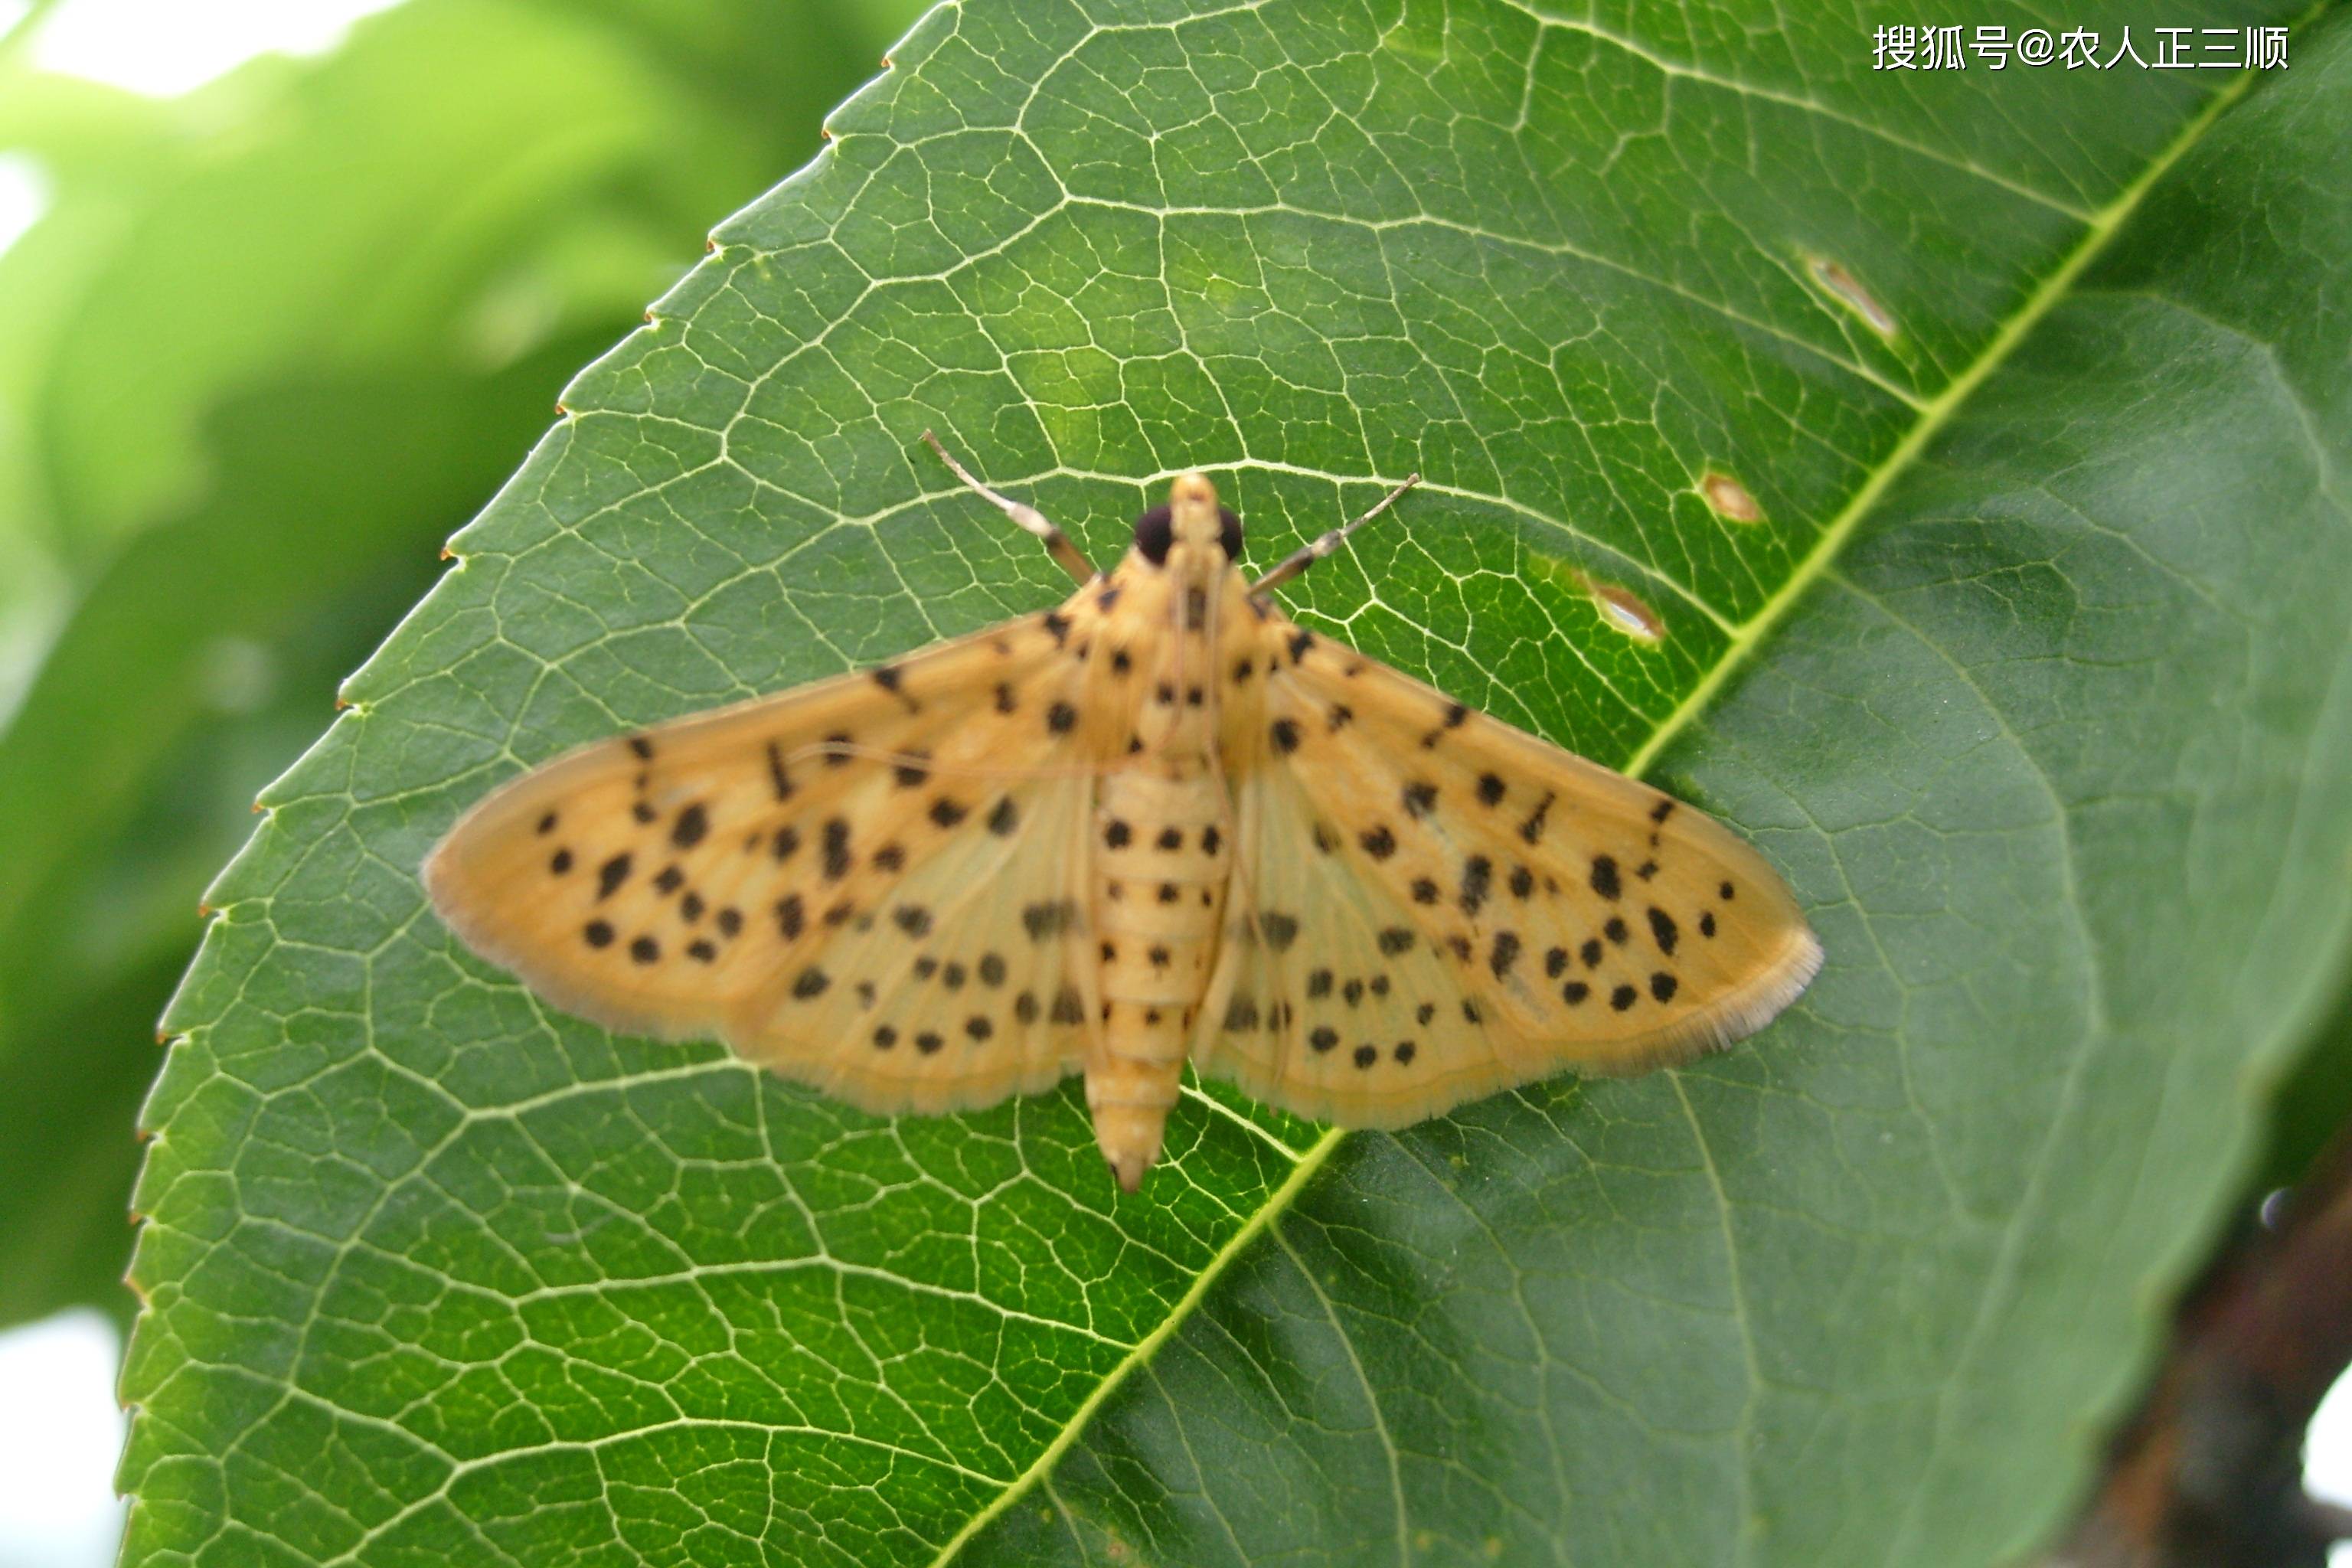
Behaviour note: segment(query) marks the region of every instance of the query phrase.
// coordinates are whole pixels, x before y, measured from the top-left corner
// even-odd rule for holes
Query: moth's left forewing
[[[1486,716],[1355,651],[1276,620],[1269,624],[1260,736],[1230,751],[1241,815],[1261,824],[1243,839],[1258,878],[1246,903],[1301,926],[1292,946],[1333,955],[1300,967],[1257,961],[1258,986],[1339,1037],[1318,1052],[1313,1033],[1277,1050],[1236,1031],[1200,1042],[1204,1068],[1226,1068],[1264,1096],[1344,1121],[1394,1125],[1402,1105],[1427,1114],[1484,1090],[1570,1068],[1601,1074],[1636,1072],[1719,1046],[1759,1028],[1800,993],[1819,965],[1821,952],[1786,886],[1750,846],[1696,809]],[[1349,1032],[1366,1012],[1317,996],[1327,967],[1337,980],[1379,981],[1438,1005],[1402,1063],[1392,1046],[1365,1057]],[[1287,878],[1276,864],[1284,854],[1304,857],[1310,873]]]
[[[873,1110],[936,1110],[979,1105],[1049,1082],[1076,1063],[1091,1034],[1083,903],[1086,805],[1101,737],[1082,721],[1086,643],[1099,610],[1076,599],[1057,610],[917,652],[884,665],[594,744],[509,782],[461,818],[425,863],[425,880],[436,910],[459,936],[559,1006],[614,1028],[675,1038],[718,1035],[748,1058]]]

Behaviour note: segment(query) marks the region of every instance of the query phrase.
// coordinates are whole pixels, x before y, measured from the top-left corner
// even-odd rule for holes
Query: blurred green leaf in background
[[[0,1324],[87,1302],[122,1317],[137,1103],[159,1061],[153,1026],[185,958],[203,885],[246,832],[247,804],[319,729],[335,688],[435,576],[438,544],[486,500],[545,421],[562,384],[678,278],[713,222],[814,153],[822,113],[866,76],[917,8],[901,0],[411,0],[355,26],[343,46],[316,59],[266,57],[181,97],[150,97],[43,68],[36,44],[54,7],[36,8],[0,40],[0,177],[47,200],[33,225],[0,254]]]

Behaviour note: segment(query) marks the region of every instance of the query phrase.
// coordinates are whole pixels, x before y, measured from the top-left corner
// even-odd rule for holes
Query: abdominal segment
[[[1103,780],[1097,795],[1092,928],[1098,937],[1099,988],[1103,1011],[1099,1053],[1086,1063],[1087,1092],[1101,1149],[1122,1186],[1132,1191],[1158,1155],[1168,1110],[1172,1105],[1200,1003],[1214,962],[1231,863],[1229,816],[1219,783],[1202,769],[1171,778],[1167,769],[1139,767],[1112,773]]]

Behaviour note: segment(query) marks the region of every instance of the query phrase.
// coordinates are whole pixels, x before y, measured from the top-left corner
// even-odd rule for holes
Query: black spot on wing
[[[1023,926],[1032,940],[1041,941],[1063,933],[1076,921],[1076,911],[1074,900],[1064,899],[1055,900],[1044,900],[1025,906],[1022,913]]]
[[[1647,911],[1648,921],[1655,942],[1662,953],[1671,956],[1675,950],[1679,936],[1676,922],[1665,911],[1653,905]]]
[[[1521,951],[1521,940],[1514,931],[1503,931],[1496,934],[1489,957],[1490,968],[1497,980],[1504,979]]]
[[[1462,876],[1458,902],[1464,913],[1475,917],[1483,906],[1490,890],[1492,868],[1491,861],[1484,855],[1473,855],[1465,861]]]
[[[625,851],[608,858],[598,869],[598,899],[602,900],[609,897],[627,880],[632,866],[632,856]]]
[[[1438,726],[1421,736],[1420,744],[1424,749],[1434,749],[1446,732],[1458,727],[1467,720],[1471,711],[1465,705],[1456,701],[1449,704],[1440,716]]]

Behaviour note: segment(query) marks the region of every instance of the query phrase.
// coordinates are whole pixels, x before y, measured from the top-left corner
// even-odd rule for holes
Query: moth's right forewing
[[[1802,991],[1822,952],[1787,887],[1753,847],[1696,809],[1469,709],[1376,661],[1277,622],[1266,631],[1274,659],[1263,686],[1262,730],[1230,749],[1240,825],[1233,937],[1195,1051],[1204,1070],[1227,1073],[1270,1103],[1347,1125],[1400,1126],[1486,1092],[1566,1069],[1621,1075],[1671,1063],[1757,1030]]]

